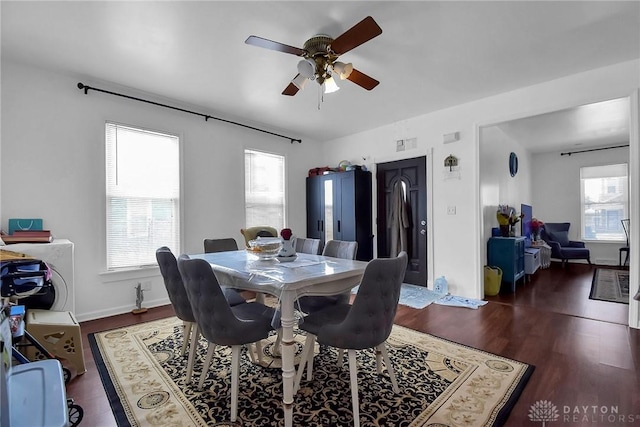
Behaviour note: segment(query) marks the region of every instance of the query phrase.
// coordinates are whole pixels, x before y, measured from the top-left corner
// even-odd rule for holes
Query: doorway
[[[427,213],[426,156],[376,164],[377,194],[377,251],[378,257],[391,257],[401,250],[406,250],[409,260],[404,280],[405,283],[427,286]]]
[[[479,133],[480,207],[482,214],[481,241],[485,242],[490,238],[491,228],[495,226],[495,206],[506,202],[518,206],[522,203],[533,204],[533,216],[541,220],[570,222],[576,240],[582,240],[588,232],[585,222],[587,211],[582,204],[580,183],[581,171],[584,166],[611,164],[631,163],[630,149],[622,150],[629,144],[634,145],[631,130],[631,97],[600,101],[482,126]],[[561,310],[565,314],[607,321],[613,318],[629,318],[630,305],[597,302],[588,298],[593,271],[580,282],[586,289],[578,299],[577,286],[569,287],[567,293],[576,297]],[[589,238],[588,243],[592,261],[598,266],[618,266],[618,246],[623,246],[622,242],[605,241]],[[568,269],[554,269],[553,264],[551,269],[535,273],[533,280],[547,277],[544,284],[538,284],[538,290],[550,283],[548,273],[553,272],[560,277],[561,283],[553,290],[560,295],[565,290],[560,288],[565,283],[578,282],[581,265],[574,265]],[[512,177],[505,172],[504,159],[494,164],[497,152],[521,150],[525,165],[519,177]],[[498,298],[510,298],[517,304],[527,305],[532,301],[532,296],[519,291],[519,293]],[[629,213],[633,208],[633,194],[629,192]],[[482,260],[486,259],[486,244],[481,244]]]

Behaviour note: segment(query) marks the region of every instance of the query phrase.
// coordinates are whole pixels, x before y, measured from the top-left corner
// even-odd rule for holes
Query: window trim
[[[586,169],[604,168],[609,167],[624,166],[626,173],[626,182],[625,186],[626,194],[624,203],[622,219],[629,217],[630,202],[629,181],[629,162],[613,162],[608,164],[582,166],[579,168],[580,174],[579,180],[580,190],[580,239],[587,242],[594,243],[614,244],[619,245],[625,242],[626,238],[623,230],[621,239],[599,239],[587,236],[585,232],[586,223],[585,212],[585,195],[584,180],[596,178],[598,177],[587,178],[583,178],[583,171]],[[611,178],[611,176],[600,177],[603,178]]]
[[[104,156],[103,161],[103,178],[102,217],[103,230],[102,237],[104,240],[102,246],[103,253],[102,262],[103,268],[98,274],[104,283],[120,281],[126,279],[140,279],[154,277],[160,273],[156,262],[148,263],[132,266],[108,268],[107,261],[108,253],[108,249],[107,232],[108,234],[107,221],[108,198],[107,189],[107,125],[111,125],[130,128],[136,130],[178,138],[178,202],[176,208],[179,217],[176,226],[178,235],[176,251],[181,252],[183,247],[184,233],[184,170],[183,166],[184,158],[184,136],[182,132],[179,132],[139,125],[134,125],[114,120],[104,120],[103,135],[104,140],[103,152]]]
[[[245,226],[248,226],[247,222],[246,191],[246,155],[247,151],[257,152],[263,154],[282,157],[283,159],[283,186],[284,184],[283,197],[284,204],[283,211],[283,227],[286,227],[290,217],[289,206],[289,178],[288,155],[284,153],[245,145],[242,152],[242,160],[243,164],[242,175],[242,186],[244,210],[244,222]]]

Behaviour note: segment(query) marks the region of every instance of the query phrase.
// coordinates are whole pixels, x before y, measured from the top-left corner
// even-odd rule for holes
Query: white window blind
[[[245,150],[245,199],[246,227],[267,225],[274,227],[279,230],[285,227],[285,160],[284,156],[251,150]]]
[[[582,236],[583,240],[607,241],[626,241],[626,236],[622,227],[621,219],[628,218],[628,164],[613,164],[600,166],[584,167],[580,169],[582,213]]]
[[[168,246],[175,253],[179,251],[180,233],[180,202],[179,137],[111,123],[106,123],[106,236],[107,270],[112,270],[156,264],[155,251],[162,246]]]

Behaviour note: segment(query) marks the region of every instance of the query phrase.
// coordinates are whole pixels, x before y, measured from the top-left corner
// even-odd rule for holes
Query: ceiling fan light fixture
[[[345,80],[346,79],[350,76],[353,71],[353,67],[352,63],[345,63],[338,61],[337,61],[333,64],[333,68],[334,72],[338,74],[341,80]]]
[[[298,62],[297,68],[299,74],[308,79],[312,79],[315,75],[316,65],[314,60],[310,58],[306,58]]]
[[[303,90],[306,84],[309,80],[309,79],[300,74],[298,74],[292,81],[292,82],[299,90]]]
[[[324,93],[332,93],[337,91],[340,89],[333,78],[334,77],[328,76],[324,81],[323,85]]]

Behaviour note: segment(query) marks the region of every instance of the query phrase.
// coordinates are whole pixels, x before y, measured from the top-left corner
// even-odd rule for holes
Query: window
[[[610,165],[580,168],[581,180],[582,228],[582,238],[586,240],[605,241],[625,241],[626,237],[621,223],[622,219],[628,218],[628,164],[615,164]]]
[[[179,251],[180,233],[180,200],[179,137],[111,123],[106,123],[106,216],[107,270],[112,270],[156,264],[155,251],[162,246],[167,246],[175,252]]]
[[[249,150],[245,150],[245,199],[246,227],[266,225],[271,226],[279,230],[285,227],[285,161],[284,156]]]

